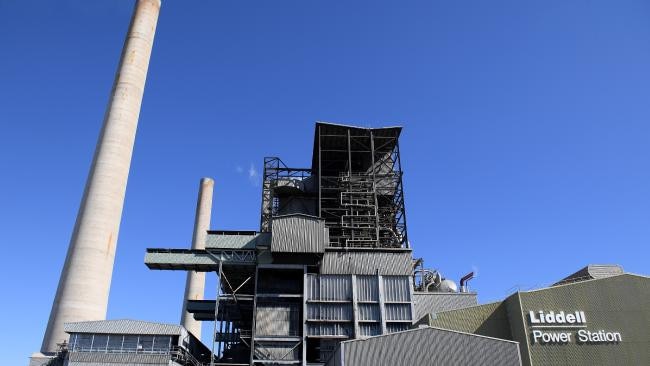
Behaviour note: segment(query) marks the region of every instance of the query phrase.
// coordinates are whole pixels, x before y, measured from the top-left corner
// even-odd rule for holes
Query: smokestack
[[[192,249],[205,249],[205,242],[210,225],[213,195],[214,181],[209,178],[202,178],[200,182],[199,191],[196,209],[194,228],[192,243]],[[202,300],[204,296],[205,280],[205,272],[200,272],[188,271],[187,276],[185,292],[181,317],[181,325],[183,326],[198,339],[201,339],[201,322],[194,319],[192,315],[187,312],[187,304],[188,300]]]
[[[129,29],[127,34],[104,120],[71,239],[41,348],[41,353],[51,353],[57,351],[57,344],[69,338],[64,331],[64,323],[71,322],[105,319],[117,240],[136,130],[157,21],[161,4],[160,0],[137,0]]]

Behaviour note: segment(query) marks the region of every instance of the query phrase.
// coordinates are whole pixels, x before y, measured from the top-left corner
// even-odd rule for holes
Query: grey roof
[[[357,366],[428,365],[483,365],[488,366],[497,365],[520,366],[521,360],[517,342],[439,328],[429,327],[415,329],[361,339],[350,340],[341,342],[335,351],[334,356],[328,361],[327,366],[340,366],[353,365]]]
[[[64,328],[65,332],[70,333],[88,333],[111,334],[170,335],[181,335],[183,327],[178,325],[126,319],[118,319],[116,320],[106,320],[65,323]]]
[[[625,273],[623,269],[620,265],[612,264],[591,264],[553,284],[553,286],[563,284],[587,280],[605,278],[618,275]]]
[[[215,233],[211,233],[209,232],[206,238],[205,247],[208,248],[233,249],[249,249],[253,250],[258,246],[265,246],[270,244],[270,233],[236,234],[226,234],[225,232]]]
[[[205,272],[217,270],[219,266],[219,258],[223,258],[223,264],[252,265],[256,264],[256,256],[255,251],[248,250],[224,249],[219,250],[212,248],[206,250],[168,249],[148,248],[145,257],[145,264],[149,269],[166,270],[189,270]]]

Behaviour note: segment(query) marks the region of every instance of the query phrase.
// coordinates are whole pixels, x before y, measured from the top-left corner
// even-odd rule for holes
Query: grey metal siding
[[[308,336],[341,336],[352,337],[354,332],[353,331],[353,326],[351,322],[344,323],[321,323],[309,324],[308,329]]]
[[[385,302],[411,302],[411,296],[410,277],[406,276],[384,276],[383,278],[384,294],[385,298],[384,299]]]
[[[343,321],[353,321],[352,304],[342,304],[320,303],[309,303],[307,306],[307,320],[320,320]]]
[[[308,296],[307,300],[334,301],[352,301],[351,276],[337,275],[310,275],[307,276],[307,292]]]
[[[380,308],[379,304],[374,304],[362,303],[358,305],[358,321],[375,321],[379,322],[381,319],[381,315]]]
[[[521,365],[517,343],[435,328],[423,328],[374,337],[361,340],[342,342],[343,366],[385,366],[405,365],[486,366],[517,366]],[[335,356],[328,365],[338,365],[335,352]]]
[[[281,216],[273,218],[272,228],[271,251],[276,252],[303,253],[322,253],[325,247],[325,243],[329,241],[328,235],[328,231],[323,220],[314,217],[302,215],[291,215],[287,216]]]
[[[476,293],[450,293],[420,292],[414,292],[413,300],[415,309],[415,319],[418,320],[427,314],[440,312],[449,310],[453,310],[478,305]]]
[[[379,301],[378,280],[378,276],[360,275],[356,276],[357,296],[357,301]]]
[[[411,321],[412,319],[411,308],[410,304],[393,304],[387,303],[389,304],[385,304],[385,311],[386,321]]]
[[[359,336],[362,337],[368,337],[380,335],[382,331],[381,324],[379,323],[361,323],[363,324],[359,324],[359,332],[360,332]]]
[[[382,252],[350,251],[346,252],[342,251],[326,251],[321,264],[321,274],[330,274],[385,275],[401,275],[410,276],[412,272],[412,257],[410,251],[396,252]]]

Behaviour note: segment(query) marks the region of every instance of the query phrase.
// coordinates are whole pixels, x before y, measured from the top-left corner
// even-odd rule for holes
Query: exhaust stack
[[[468,281],[474,278],[474,272],[472,271],[461,278],[460,283],[460,292],[464,293],[468,292],[468,290],[466,284]]]
[[[200,184],[195,217],[194,231],[192,242],[192,249],[205,249],[205,242],[210,225],[213,195],[214,181],[209,178],[202,178]],[[205,280],[205,272],[188,271],[187,275],[185,292],[181,317],[181,325],[183,326],[197,338],[201,340],[201,322],[194,319],[192,314],[187,312],[187,304],[188,300],[201,300],[204,298]]]
[[[137,0],[122,53],[91,167],[51,311],[41,350],[45,354],[53,354],[57,349],[57,344],[68,339],[63,323],[105,319],[106,315],[116,247],[132,153],[145,83],[161,2],[157,0]]]

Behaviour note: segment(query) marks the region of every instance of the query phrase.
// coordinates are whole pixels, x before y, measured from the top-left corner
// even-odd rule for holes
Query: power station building
[[[319,365],[323,366],[464,365],[650,365],[650,278],[626,273],[618,266],[590,266],[548,288],[516,293],[501,302],[478,305],[476,294],[467,288],[471,273],[461,279],[458,286],[414,257],[408,235],[399,144],[401,127],[365,128],[328,123],[316,123],[310,167],[290,168],[278,157],[264,158],[260,228],[234,231],[209,230],[214,181],[208,178],[201,179],[192,243],[184,248],[149,248],[144,257],[149,269],[188,271],[180,325],[128,320],[105,320],[121,215],[138,119],[161,0],[137,0],[91,167],[40,351],[30,357],[30,366],[110,366]],[[218,292],[213,299],[204,299],[205,273],[212,272],[218,277]],[[213,322],[209,345],[201,342],[201,321]]]
[[[55,358],[32,357],[30,365],[104,366],[109,365],[189,366],[238,365],[311,365],[332,366],[453,365],[648,365],[650,360],[650,277],[626,273],[619,266],[590,265],[547,288],[530,291],[519,291],[498,302],[478,305],[476,293],[468,290],[471,273],[460,280],[460,287],[413,257],[407,231],[399,147],[400,127],[366,128],[318,122],[315,129],[312,165],[307,168],[290,168],[277,157],[265,158],[259,230],[209,230],[213,182],[209,179],[201,179],[192,248],[147,248],[144,262],[150,269],[188,271],[181,325],[155,323],[124,319],[71,322],[64,324],[68,337]],[[203,299],[205,274],[212,271],[218,279],[218,295],[211,299]],[[205,345],[199,339],[202,320],[213,323],[212,342]]]
[[[150,269],[217,272],[221,291],[214,300],[187,300],[186,308],[197,320],[218,321],[213,344],[219,364],[324,364],[332,360],[341,342],[408,331],[422,314],[477,304],[475,293],[457,292],[454,283],[423,267],[421,260],[414,260],[408,239],[399,148],[400,127],[364,128],[326,123],[316,123],[311,167],[294,168],[286,165],[278,157],[264,158],[260,228],[256,231],[208,231],[204,249],[147,249],[145,263]],[[516,343],[454,332],[445,332],[446,343],[451,344],[455,342],[509,345],[482,349],[482,354],[509,355],[513,365],[520,363]]]

